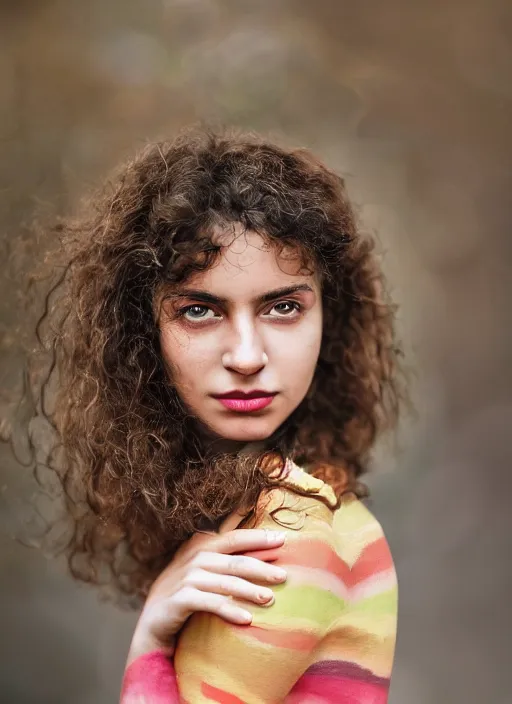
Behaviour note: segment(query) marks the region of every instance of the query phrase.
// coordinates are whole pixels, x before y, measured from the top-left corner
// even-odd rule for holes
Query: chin
[[[277,422],[271,422],[267,419],[259,418],[242,418],[239,420],[234,420],[230,423],[225,423],[224,427],[220,427],[216,429],[217,434],[226,439],[241,442],[255,442],[265,440],[273,434],[279,425]]]

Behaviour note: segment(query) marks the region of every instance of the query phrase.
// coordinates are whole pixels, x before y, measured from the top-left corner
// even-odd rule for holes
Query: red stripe
[[[216,702],[219,704],[245,704],[243,700],[230,693],[203,682],[201,684],[201,691],[203,695],[212,701]]]
[[[337,576],[347,585],[350,583],[350,576],[351,572],[349,567],[328,544],[320,540],[312,539],[302,539],[295,542],[291,542],[271,551],[255,551],[246,554],[267,561],[273,561],[278,565],[286,568],[287,565],[293,565],[314,568],[323,569]],[[264,555],[272,551],[273,555]]]
[[[357,584],[372,576],[387,570],[393,567],[393,560],[386,538],[382,537],[365,547],[352,569],[352,576],[353,584]]]
[[[254,625],[248,626],[241,626],[233,625],[232,628],[236,631],[240,631],[235,636],[245,638],[250,637],[263,643],[282,648],[308,652],[318,645],[321,636],[306,632],[297,630],[284,629],[280,630],[263,628]]]
[[[320,676],[330,678],[339,678],[348,679],[387,688],[389,687],[389,678],[381,677],[377,675],[369,669],[350,661],[338,659],[334,660],[323,660],[316,662],[307,669],[303,676]]]

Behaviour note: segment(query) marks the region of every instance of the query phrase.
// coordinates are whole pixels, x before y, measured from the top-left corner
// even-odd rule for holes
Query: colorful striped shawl
[[[259,526],[274,529],[278,528],[270,513],[278,507],[277,519],[288,535],[283,547],[253,555],[272,560],[287,570],[288,580],[275,588],[275,602],[270,608],[244,603],[254,616],[250,626],[236,626],[208,613],[195,613],[182,630],[172,662],[159,651],[141,657],[130,665],[125,674],[121,704],[213,704],[335,704],[386,704],[394,655],[397,622],[398,588],[392,557],[380,524],[363,504],[352,495],[347,495],[339,509],[334,511],[315,497],[301,497],[290,491],[280,489],[272,492]],[[334,505],[335,497],[331,488],[293,465],[289,481],[302,487],[315,489]]]

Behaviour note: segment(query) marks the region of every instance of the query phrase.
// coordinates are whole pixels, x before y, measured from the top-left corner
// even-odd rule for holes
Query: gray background
[[[19,328],[24,325],[22,272],[45,243],[36,244],[28,226],[36,213],[67,212],[85,190],[121,158],[151,139],[173,134],[182,125],[204,117],[253,128],[311,147],[345,175],[365,227],[377,232],[395,297],[400,304],[400,331],[407,349],[417,416],[404,422],[397,444],[380,447],[372,480],[373,510],[382,521],[395,556],[400,586],[400,624],[390,704],[505,704],[512,701],[509,679],[511,611],[510,441],[512,412],[510,358],[512,340],[509,315],[512,76],[512,5],[504,0],[366,0],[356,3],[339,0],[161,0],[50,0],[7,2],[0,2],[0,171],[2,280],[0,300],[1,366],[1,435],[6,439],[24,419],[25,408],[15,405],[22,385]],[[98,601],[96,591],[74,584],[62,564],[13,541],[12,535],[29,535],[35,514],[52,510],[25,469],[14,462],[7,444],[0,445],[0,702],[22,704],[107,704],[115,701],[135,616]]]

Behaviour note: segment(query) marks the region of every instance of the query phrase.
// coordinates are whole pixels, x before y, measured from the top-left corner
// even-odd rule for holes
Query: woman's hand
[[[198,533],[181,546],[171,562],[163,571],[152,586],[135,630],[128,658],[128,664],[141,655],[160,648],[172,655],[176,635],[190,615],[197,611],[211,612],[230,622],[238,624],[249,624],[253,618],[250,613],[232,602],[229,596],[250,601],[262,606],[270,606],[275,599],[270,588],[253,583],[258,582],[277,584],[287,580],[285,571],[264,561],[264,553],[259,559],[238,553],[277,548],[284,544],[285,534],[275,531],[256,529],[235,529],[220,535]]]

